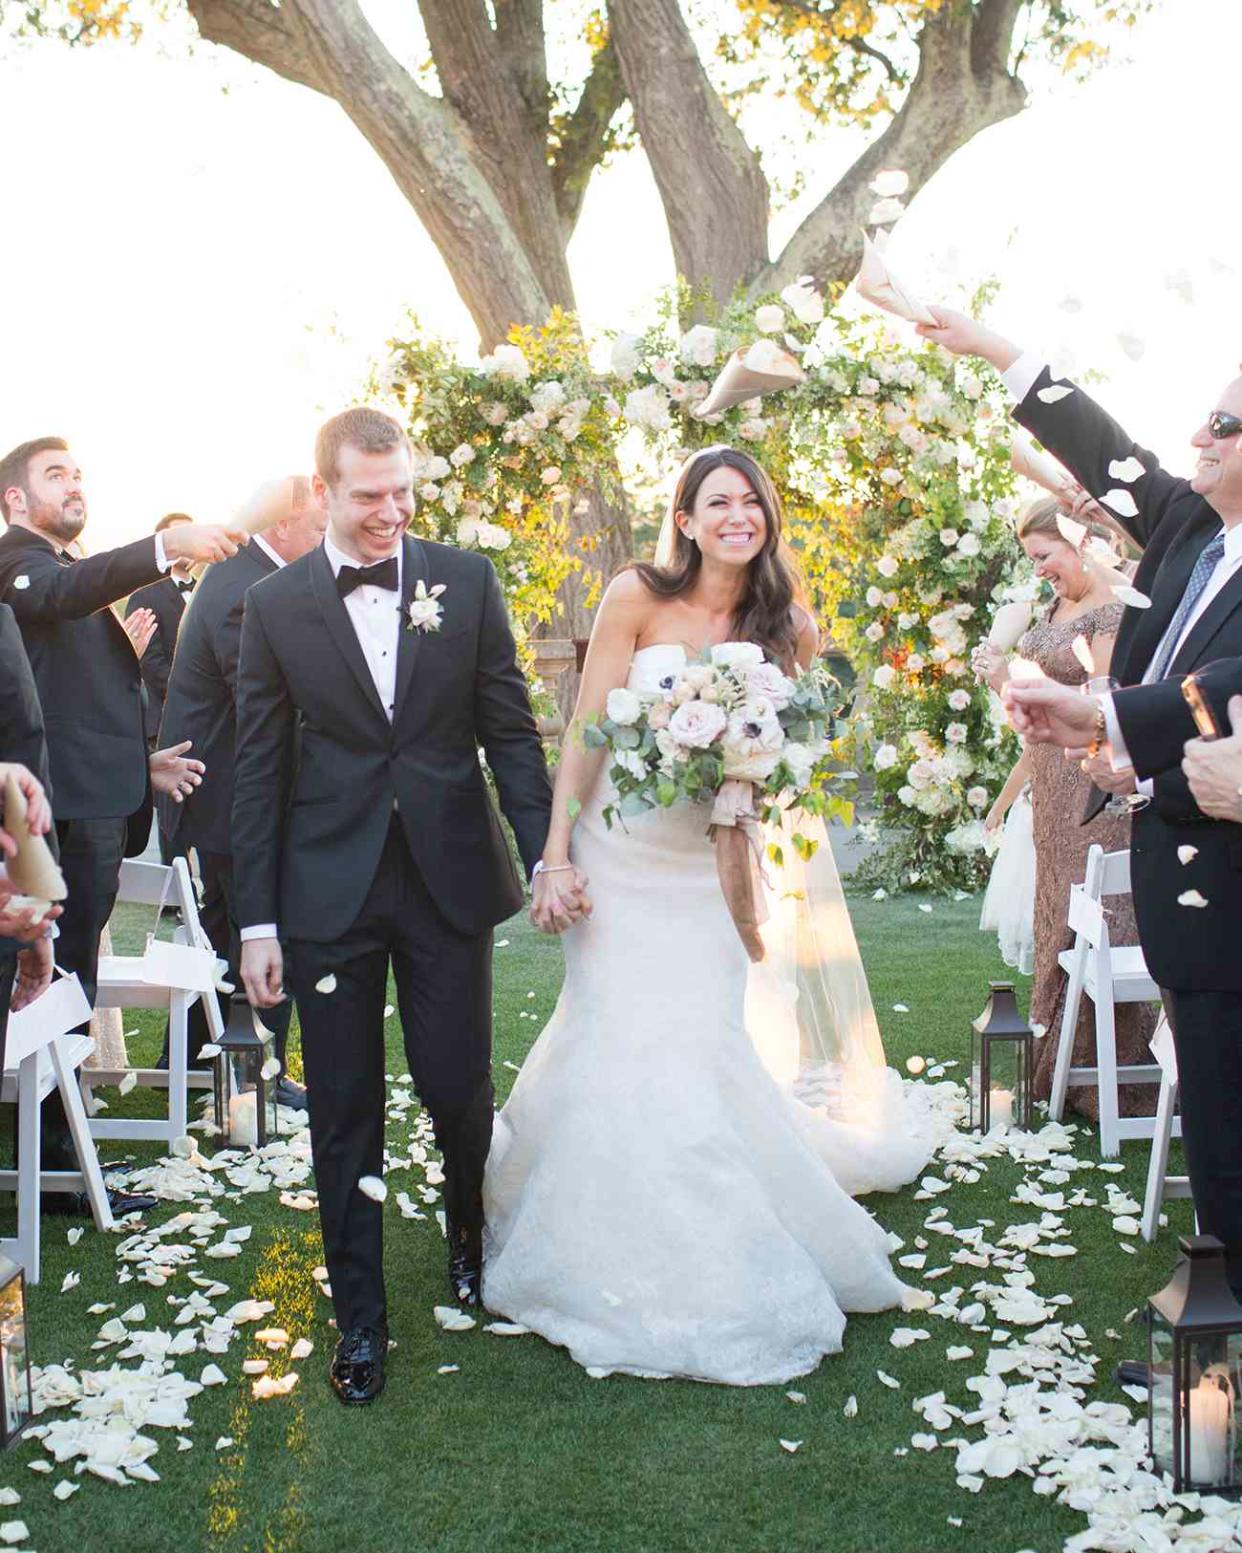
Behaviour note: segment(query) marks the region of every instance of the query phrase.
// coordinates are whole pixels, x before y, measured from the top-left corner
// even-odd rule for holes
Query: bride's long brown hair
[[[795,610],[812,620],[806,589],[796,560],[783,535],[783,514],[779,496],[767,472],[749,454],[725,445],[706,449],[689,459],[682,470],[669,507],[674,542],[671,557],[659,557],[664,564],[635,562],[633,568],[650,591],[663,599],[682,597],[695,585],[703,565],[700,547],[671,520],[679,510],[691,514],[705,478],[724,466],[735,470],[745,478],[757,496],[765,517],[765,542],[759,555],[748,566],[745,588],[730,626],[734,639],[754,642],[788,672],[794,665],[800,625]]]

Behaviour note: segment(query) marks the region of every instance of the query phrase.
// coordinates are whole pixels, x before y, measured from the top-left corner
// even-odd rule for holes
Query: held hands
[[[150,784],[155,791],[172,797],[175,802],[182,803],[201,782],[206,769],[203,761],[183,758],[191,747],[192,741],[184,741],[178,744],[152,753],[149,757]]]
[[[586,893],[589,880],[578,868],[571,868],[562,871],[549,865],[549,869],[538,874],[533,882],[530,920],[540,931],[558,935],[592,914],[593,908]]]
[[[17,1012],[33,1003],[50,985],[53,972],[53,953],[51,940],[44,937],[19,952],[17,959],[17,977],[11,1000],[11,1012]]]
[[[223,560],[237,553],[239,546],[247,542],[248,536],[242,527],[193,523],[175,525],[163,531],[163,546],[166,559],[170,562],[211,563]]]
[[[254,1008],[268,1008],[276,1006],[284,1000],[283,982],[283,956],[279,940],[273,937],[245,940],[241,946],[240,970],[248,1000]]]
[[[1081,768],[1098,788],[1114,796],[1126,796],[1137,792],[1135,772],[1132,767],[1114,769],[1109,759],[1100,753],[1093,757],[1082,759]]]
[[[1182,768],[1198,807],[1212,818],[1242,823],[1242,696],[1233,696],[1227,706],[1233,735],[1210,741],[1197,738],[1186,743]]]

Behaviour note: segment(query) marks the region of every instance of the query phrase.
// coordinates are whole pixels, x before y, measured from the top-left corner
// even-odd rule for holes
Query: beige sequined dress
[[[1060,748],[1042,744],[1028,746],[1036,862],[1036,888],[1034,914],[1035,959],[1030,1016],[1032,1023],[1044,1025],[1046,1034],[1036,1047],[1035,1097],[1049,1097],[1066,992],[1066,978],[1057,956],[1074,942],[1066,922],[1071,886],[1084,878],[1088,849],[1097,842],[1108,852],[1124,850],[1130,846],[1130,818],[1102,813],[1085,827],[1079,823],[1093,785],[1076,762],[1066,760]],[[1048,677],[1064,684],[1079,685],[1089,676],[1071,648],[1076,637],[1114,636],[1119,626],[1123,606],[1109,604],[1062,622],[1047,620],[1036,623],[1018,643],[1018,655],[1037,663]],[[1134,1004],[1116,1007],[1117,1064],[1150,1063],[1149,1041],[1158,1015],[1156,1005]],[[1111,944],[1130,945],[1139,940],[1130,896],[1105,900]],[[1095,1052],[1094,1009],[1084,996],[1073,1049],[1075,1065],[1093,1065]],[[1154,1113],[1156,1096],[1153,1086],[1121,1085],[1120,1110],[1124,1116]],[[1098,1097],[1094,1086],[1070,1087],[1067,1106],[1092,1119],[1098,1119]]]

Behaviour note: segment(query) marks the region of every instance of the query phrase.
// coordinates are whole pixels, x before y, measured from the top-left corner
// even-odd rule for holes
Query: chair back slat
[[[134,859],[125,859],[121,866],[117,899],[122,902],[158,906],[163,897],[166,901],[172,893],[171,870],[164,865],[144,862]]]
[[[1131,893],[1131,877],[1130,854],[1128,849],[1103,855],[1100,877],[1100,895],[1122,895]]]
[[[1099,902],[1088,893],[1085,885],[1073,885],[1071,891],[1068,918],[1068,926],[1094,949],[1099,950],[1107,941],[1107,928],[1102,907]]]

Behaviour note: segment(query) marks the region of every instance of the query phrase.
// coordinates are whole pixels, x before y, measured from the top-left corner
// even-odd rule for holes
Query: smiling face
[[[394,555],[414,511],[411,458],[405,443],[375,453],[346,443],[337,454],[335,479],[328,485],[318,473],[314,478],[315,497],[326,509],[328,535],[340,549],[365,566]]]
[[[1192,438],[1192,446],[1199,451],[1199,460],[1190,485],[1227,521],[1242,521],[1242,434],[1220,437],[1214,437],[1209,424],[1206,420]],[[1213,407],[1227,416],[1242,419],[1242,376],[1229,384]]]
[[[710,472],[702,481],[695,496],[692,510],[677,512],[678,527],[697,544],[704,560],[739,567],[746,567],[762,552],[767,536],[767,521],[761,500],[753,485],[741,471],[726,464]]]
[[[5,494],[12,519],[34,530],[61,547],[67,546],[79,536],[85,524],[87,513],[80,468],[71,452],[57,449],[46,449],[32,455],[28,462],[25,487],[10,487]]]
[[[1037,576],[1048,581],[1059,597],[1076,598],[1083,590],[1086,580],[1083,564],[1076,550],[1063,539],[1039,532],[1030,532],[1021,539],[1022,547],[1034,566]]]

